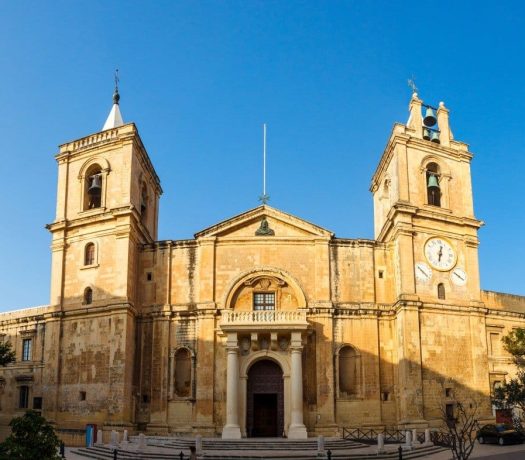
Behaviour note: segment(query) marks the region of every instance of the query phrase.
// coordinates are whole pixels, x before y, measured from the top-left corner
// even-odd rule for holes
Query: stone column
[[[239,369],[238,346],[237,333],[229,333],[226,344],[227,356],[227,373],[226,418],[226,423],[223,429],[222,436],[223,439],[240,439],[241,435],[239,423],[238,409],[239,389]]]
[[[302,367],[302,347],[301,332],[292,332],[291,348],[291,423],[288,432],[288,438],[293,439],[307,439],[307,433],[306,428],[303,422],[303,390]]]

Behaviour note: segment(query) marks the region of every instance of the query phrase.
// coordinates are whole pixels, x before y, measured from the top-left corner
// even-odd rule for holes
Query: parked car
[[[498,424],[491,424],[483,426],[477,433],[477,439],[480,444],[489,443],[497,443],[500,445],[515,443],[522,443],[525,438],[523,434],[515,429],[513,425],[500,423]]]

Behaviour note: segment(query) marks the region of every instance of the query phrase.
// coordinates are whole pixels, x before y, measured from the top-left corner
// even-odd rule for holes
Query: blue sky
[[[406,122],[410,93],[406,80],[414,74],[421,98],[434,105],[443,99],[451,112],[451,124],[456,139],[469,143],[475,155],[472,170],[476,216],[487,223],[480,233],[480,264],[482,288],[525,295],[524,189],[525,151],[523,138],[525,53],[525,7],[523,2],[372,2],[218,1],[140,2],[134,1],[30,2],[0,2],[0,145],[2,188],[0,287],[0,311],[48,303],[49,296],[50,236],[43,226],[53,220],[55,210],[57,145],[100,130],[110,109],[114,68],[121,69],[121,108],[125,121],[135,121],[163,184],[159,239],[188,238],[201,229],[258,205],[261,188],[261,124],[268,123],[268,185],[271,205],[334,231],[338,237],[373,238],[373,213],[369,183],[394,121]]]

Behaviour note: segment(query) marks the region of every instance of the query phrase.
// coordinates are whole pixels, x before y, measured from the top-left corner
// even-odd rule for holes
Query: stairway
[[[267,439],[262,438],[258,439],[223,440],[219,438],[204,438],[203,443],[203,454],[200,458],[204,460],[259,460],[263,459],[282,460],[319,459],[316,439],[307,440]],[[147,437],[148,448],[143,452],[137,452],[137,442],[132,442],[126,450],[118,449],[117,460],[178,460],[181,451],[185,460],[189,458],[189,447],[195,445],[195,439],[189,438]],[[393,450],[387,453],[379,455],[375,453],[375,447],[348,440],[328,437],[325,441],[325,450],[331,449],[332,459],[345,460],[374,459],[397,460],[398,456],[397,450]],[[73,453],[86,459],[107,460],[113,460],[113,447],[97,445],[91,448],[81,448],[73,450]],[[424,457],[447,449],[437,446],[417,448],[403,453],[403,459],[411,459]],[[355,451],[360,448],[360,452]]]

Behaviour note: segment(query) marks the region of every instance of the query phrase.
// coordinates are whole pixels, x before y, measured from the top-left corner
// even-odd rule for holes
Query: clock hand
[[[441,259],[443,254],[443,246],[440,246],[440,249],[438,253],[438,262],[442,260]]]
[[[459,279],[464,280],[464,277],[460,276],[458,273],[454,272],[454,275],[459,278]]]
[[[420,272],[425,276],[427,276],[427,273],[418,266],[419,267],[417,267]]]

